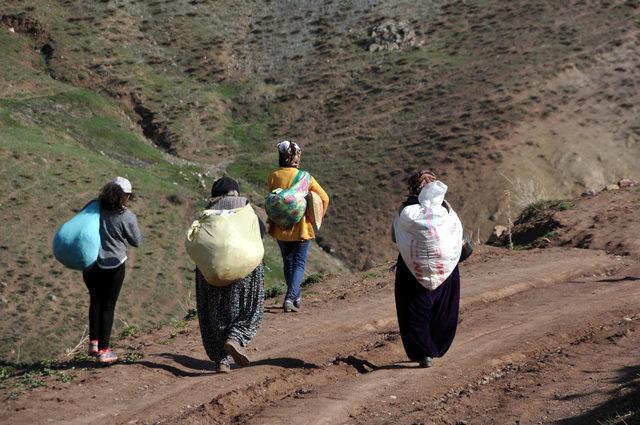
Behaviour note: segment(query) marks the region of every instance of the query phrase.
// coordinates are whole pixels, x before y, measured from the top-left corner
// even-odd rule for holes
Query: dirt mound
[[[515,245],[527,247],[570,246],[579,248],[603,250],[613,254],[640,258],[640,216],[637,211],[640,204],[640,190],[636,187],[617,189],[605,190],[594,196],[586,196],[571,200],[538,202],[526,208],[516,221],[512,230],[512,239]],[[508,246],[508,235],[506,231],[493,244],[500,246]]]
[[[638,211],[640,204],[640,190],[636,188],[625,189],[603,192],[596,196],[578,199],[574,201],[575,207],[569,210],[556,212],[555,216],[560,224],[557,236],[553,240],[552,245],[565,245],[591,249],[601,249],[613,254],[629,256],[640,259],[640,215]]]

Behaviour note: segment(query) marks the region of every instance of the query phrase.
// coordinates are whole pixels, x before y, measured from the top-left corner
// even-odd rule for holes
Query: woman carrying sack
[[[273,214],[269,215],[268,200],[267,206],[269,234],[277,240],[283,259],[284,273],[287,286],[287,291],[283,305],[284,312],[295,312],[299,310],[301,305],[301,284],[303,279],[308,252],[311,242],[315,237],[313,226],[308,217],[303,212],[296,223],[289,224],[280,222]],[[301,149],[297,144],[289,141],[283,141],[277,145],[279,156],[279,168],[271,173],[268,177],[268,190],[272,193],[281,189],[289,189],[295,184],[303,185],[303,198],[308,190],[318,195],[322,202],[322,211],[326,213],[329,203],[329,198],[327,194],[314,178],[307,173],[298,169],[301,156]]]
[[[126,207],[133,196],[131,183],[123,177],[116,177],[113,181],[108,183],[103,187],[99,196],[100,210],[100,248],[96,263],[89,269],[83,272],[83,278],[90,295],[89,322],[89,340],[88,354],[97,357],[97,361],[103,364],[111,364],[117,361],[118,357],[109,347],[116,303],[125,277],[125,263],[127,259],[127,241],[131,246],[138,247],[142,239],[135,214]]]
[[[263,318],[264,288],[264,272],[263,263],[261,263],[247,276],[226,286],[215,286],[207,282],[202,272],[197,267],[195,274],[197,307],[201,336],[206,353],[216,365],[216,370],[221,373],[230,373],[230,361],[232,357],[239,366],[247,366],[250,361],[244,348],[256,334]],[[239,196],[239,184],[231,178],[223,177],[213,183],[207,210],[227,211],[245,207],[249,203],[246,198]],[[260,237],[264,237],[266,226],[258,217]]]
[[[428,170],[423,170],[411,176],[408,182],[409,196],[400,209],[400,213],[394,222],[392,237],[397,244],[400,251],[397,262],[395,281],[395,295],[397,314],[402,341],[407,355],[411,360],[419,362],[420,367],[431,367],[433,357],[441,357],[447,352],[452,343],[456,333],[459,312],[460,292],[460,278],[458,266],[462,245],[462,229],[457,216],[444,200],[445,185],[438,181],[434,173]],[[433,193],[439,191],[437,210],[432,209],[417,210],[425,204],[424,196],[431,188]],[[402,220],[411,220],[412,214],[416,221],[424,220],[420,225],[416,225],[419,231],[407,237],[402,224]],[[435,223],[442,226],[449,214],[452,223],[445,232],[439,233]],[[432,211],[440,212],[440,216],[436,218]],[[435,248],[427,244],[443,244]],[[428,259],[435,267],[424,261]],[[411,246],[406,250],[404,245]]]

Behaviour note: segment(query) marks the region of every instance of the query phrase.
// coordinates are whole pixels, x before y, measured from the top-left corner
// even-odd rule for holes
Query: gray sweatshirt
[[[101,247],[99,253],[97,263],[100,268],[107,269],[117,268],[127,260],[126,241],[132,246],[138,247],[142,239],[135,214],[129,210],[125,208],[125,211],[121,213],[101,209],[100,226]]]

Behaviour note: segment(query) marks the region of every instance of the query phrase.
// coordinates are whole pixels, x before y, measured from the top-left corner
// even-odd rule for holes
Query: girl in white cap
[[[127,255],[126,242],[135,247],[139,246],[142,238],[135,214],[126,207],[133,195],[131,183],[123,177],[117,177],[112,181],[108,183],[103,187],[99,196],[100,206],[100,230],[101,246],[96,264],[91,268],[83,272],[83,277],[90,294],[89,323],[89,343],[88,354],[97,357],[98,362],[105,364],[111,364],[118,360],[117,355],[109,349],[109,344],[117,299],[124,280]]]

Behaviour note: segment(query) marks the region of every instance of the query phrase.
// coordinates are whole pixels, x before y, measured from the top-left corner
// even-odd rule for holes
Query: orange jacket
[[[267,223],[269,227],[268,233],[277,240],[286,241],[301,241],[315,238],[315,233],[312,224],[303,215],[302,220],[290,228],[284,229],[267,218]],[[278,188],[286,189],[290,187],[299,169],[292,167],[281,167],[269,174],[267,181],[269,193]],[[312,176],[309,190],[318,194],[322,201],[325,213],[329,204],[329,198],[327,194]]]

